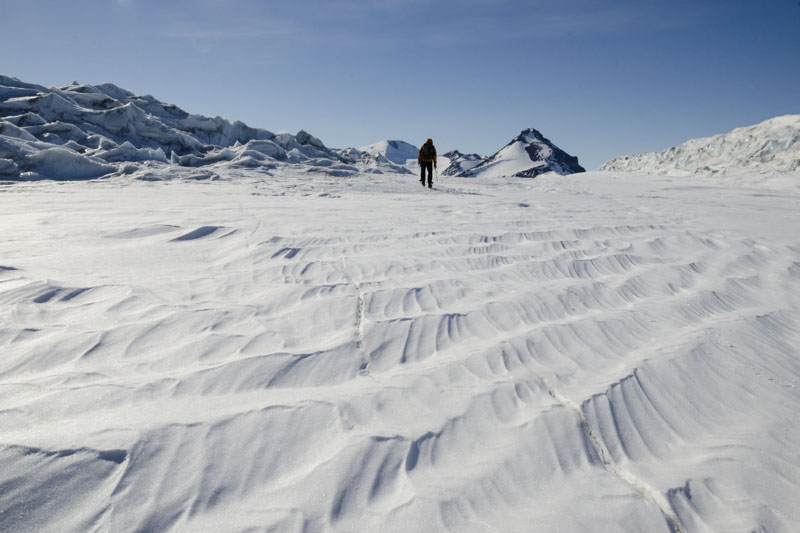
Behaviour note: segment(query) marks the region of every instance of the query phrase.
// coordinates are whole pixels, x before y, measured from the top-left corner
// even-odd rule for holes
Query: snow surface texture
[[[507,145],[491,156],[483,160],[475,154],[465,156],[456,151],[451,153],[452,161],[443,174],[464,177],[535,177],[547,173],[553,173],[563,175],[585,172],[584,168],[579,165],[577,157],[571,156],[557,147],[536,130],[531,128],[523,131]]]
[[[354,149],[337,150],[328,148],[317,138],[302,130],[296,134],[274,134],[268,130],[252,128],[241,122],[190,114],[173,105],[163,103],[150,96],[139,96],[111,84],[92,86],[74,83],[64,88],[47,88],[0,75],[0,179],[33,180],[45,178],[64,180],[110,177],[135,171],[128,163],[168,164],[191,167],[250,168],[259,167],[266,170],[298,165],[308,172],[344,177],[366,172],[406,173],[411,172],[387,159]]]
[[[787,115],[768,120],[753,126],[738,128],[729,133],[692,140],[659,153],[647,153],[631,156],[622,156],[605,163],[599,170],[644,172],[656,174],[686,175],[703,174],[744,174],[748,179],[755,175],[784,176],[800,171],[800,115]]]
[[[200,169],[142,163],[127,176],[84,183],[41,181],[0,185],[0,422],[0,531],[307,531],[787,532],[800,531],[800,347],[800,190],[731,186],[721,177],[713,181],[604,172],[523,180],[441,180],[434,191],[420,189],[413,176],[361,174],[344,180],[287,166],[271,170],[226,167],[217,181],[196,181]]]

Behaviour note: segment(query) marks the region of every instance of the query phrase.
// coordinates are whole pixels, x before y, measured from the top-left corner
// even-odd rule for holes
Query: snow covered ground
[[[532,179],[443,179],[433,192],[420,188],[415,176],[390,174],[335,177],[298,171],[225,168],[216,173],[153,163],[125,176],[86,182],[29,182],[0,184],[0,531],[587,531],[757,531],[800,531],[800,190],[795,183],[780,189],[710,180],[602,172]]]

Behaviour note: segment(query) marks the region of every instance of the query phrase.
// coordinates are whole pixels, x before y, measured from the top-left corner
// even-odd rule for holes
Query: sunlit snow
[[[362,149],[334,150],[309,134],[275,134],[220,120],[199,118],[111,86],[52,91],[33,102],[41,88],[19,85],[0,89],[0,228],[0,531],[413,531],[682,532],[800,530],[800,417],[800,189],[797,173],[675,176],[605,171],[523,178],[439,175],[433,191],[418,186],[412,145],[383,143]],[[106,105],[122,107],[118,124],[103,113]]]

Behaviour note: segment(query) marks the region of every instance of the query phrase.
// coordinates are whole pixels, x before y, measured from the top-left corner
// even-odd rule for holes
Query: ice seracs
[[[788,173],[800,170],[800,115],[786,115],[767,120],[756,125],[734,129],[730,133],[695,139],[659,152],[649,152],[636,155],[626,155],[615,158],[601,166],[599,170],[612,171],[645,172],[655,174],[696,175],[735,174],[739,173],[760,174]]]
[[[171,164],[191,167],[218,164],[269,169],[281,164],[301,164],[305,171],[347,176],[358,171],[353,165],[363,160],[360,152],[337,151],[329,148],[319,139],[303,130],[294,135],[287,133],[276,134],[264,129],[250,127],[242,122],[191,114],[174,105],[162,102],[149,95],[139,96],[112,84],[86,85],[75,82],[62,88],[47,88],[0,74],[0,179],[72,179],[91,178],[129,172],[131,163]],[[383,162],[372,162],[379,167]]]

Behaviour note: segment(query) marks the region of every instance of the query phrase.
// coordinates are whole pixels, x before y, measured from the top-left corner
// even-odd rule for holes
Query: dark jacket
[[[428,139],[425,143],[420,149],[418,155],[418,163],[421,164],[425,162],[432,162],[436,165],[437,157],[437,152],[432,140]]]

